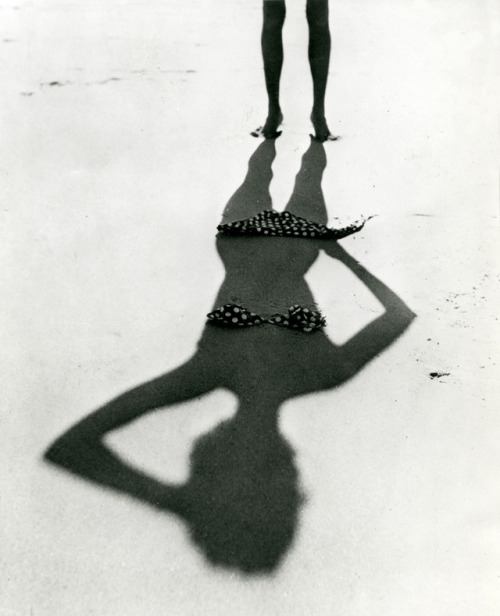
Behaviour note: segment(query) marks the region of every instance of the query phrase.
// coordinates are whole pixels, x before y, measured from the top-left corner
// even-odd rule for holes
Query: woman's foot
[[[340,137],[332,135],[328,127],[324,114],[312,111],[310,118],[314,127],[315,135],[315,139],[321,142],[330,141],[336,141]]]
[[[250,134],[255,137],[260,137],[262,136],[267,139],[272,139],[278,137],[282,132],[277,130],[283,121],[283,115],[280,110],[278,111],[269,113],[266,120],[264,126],[258,128]]]

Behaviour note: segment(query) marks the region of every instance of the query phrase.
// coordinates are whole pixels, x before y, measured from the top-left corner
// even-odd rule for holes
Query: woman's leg
[[[306,12],[309,29],[309,45],[308,52],[313,84],[313,107],[311,116],[316,138],[322,142],[333,138],[328,127],[325,116],[325,96],[329,67],[331,43],[331,38],[329,26],[329,11],[328,0],[307,0]]]
[[[265,79],[268,98],[268,115],[261,133],[267,138],[272,138],[276,136],[277,130],[283,118],[281,111],[279,99],[280,87],[280,80],[283,62],[283,53],[282,30],[285,19],[286,11],[285,0],[263,0],[263,26],[261,38],[261,45],[264,64]]]

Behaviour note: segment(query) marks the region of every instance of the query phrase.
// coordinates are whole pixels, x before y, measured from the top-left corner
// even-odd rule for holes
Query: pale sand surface
[[[257,142],[247,134],[264,120],[265,98],[259,49],[260,5],[259,0],[199,0],[60,2],[38,0],[0,5],[2,257],[2,411],[0,616],[122,616],[195,615],[492,616],[498,613],[500,568],[499,327],[497,57],[498,17],[495,2],[469,0],[333,2],[333,52],[328,103],[330,126],[343,140],[328,145],[323,189],[331,217],[378,214],[359,235],[342,241],[344,247],[407,302],[419,318],[394,345],[343,388],[291,401],[282,411],[281,427],[295,449],[306,499],[296,542],[274,577],[245,578],[209,567],[191,544],[181,522],[54,471],[40,461],[41,452],[61,431],[117,393],[178,365],[192,354],[224,273],[214,246],[214,231],[225,203],[241,182]],[[148,470],[173,480],[185,479],[192,440],[234,411],[234,396],[221,391],[183,407],[151,415],[113,436],[115,445]],[[283,79],[284,135],[278,140],[272,193],[277,210],[285,206],[308,141],[310,94],[303,4],[290,1],[285,35],[286,57]],[[325,257],[317,261],[307,279],[328,320],[330,338],[341,343],[376,315],[380,307],[342,266]],[[450,373],[431,380],[430,372]]]

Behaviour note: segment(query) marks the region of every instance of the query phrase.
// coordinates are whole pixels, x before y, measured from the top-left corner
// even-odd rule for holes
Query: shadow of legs
[[[293,192],[287,205],[286,210],[294,214],[310,221],[322,224],[326,224],[328,218],[326,206],[321,185],[323,174],[327,164],[326,154],[323,144],[319,142],[315,139],[311,138],[310,146],[303,156],[301,166],[296,178]]]
[[[221,224],[226,224],[251,217],[266,209],[272,209],[272,202],[269,188],[273,176],[272,165],[276,155],[275,140],[270,139],[262,142],[257,148],[249,161],[247,174],[243,182],[229,200],[224,209],[222,217]]]

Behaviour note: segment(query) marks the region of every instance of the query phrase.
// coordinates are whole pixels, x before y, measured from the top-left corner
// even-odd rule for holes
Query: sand
[[[207,566],[180,521],[66,475],[43,463],[42,451],[64,430],[111,397],[144,380],[173,369],[192,355],[225,272],[213,240],[224,206],[243,180],[249,159],[259,143],[248,134],[262,122],[266,104],[259,48],[260,8],[259,0],[52,2],[2,2],[0,20],[2,146],[0,156],[2,285],[2,462],[0,615],[48,616],[269,615],[492,616],[497,613],[500,542],[499,453],[499,328],[497,55],[498,11],[493,1],[335,1],[332,6],[333,52],[327,106],[331,129],[342,138],[326,146],[327,163],[322,186],[330,220],[377,214],[360,233],[342,241],[342,246],[399,295],[417,315],[415,322],[393,345],[342,388],[295,399],[283,407],[279,425],[294,449],[306,498],[295,543],[274,575],[249,577]],[[219,390],[204,399],[151,415],[111,436],[115,447],[151,473],[177,482],[186,478],[192,441],[235,411],[235,397]],[[277,149],[271,193],[276,210],[285,208],[308,141],[311,95],[303,4],[290,1],[285,32],[286,55],[282,91],[285,122]],[[380,313],[380,305],[344,267],[322,255],[306,278],[328,320],[329,339],[340,345]]]

